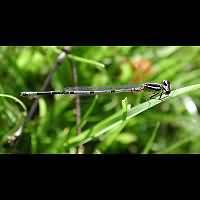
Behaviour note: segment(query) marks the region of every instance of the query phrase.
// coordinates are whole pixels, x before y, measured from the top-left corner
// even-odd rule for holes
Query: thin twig
[[[81,109],[80,102],[80,98],[78,95],[74,98],[76,98],[75,100],[76,116],[76,125],[77,135],[81,134]],[[78,80],[77,71],[77,67],[75,63],[71,60],[69,58],[70,65],[71,63],[72,71],[72,76],[74,84],[74,86],[78,86]],[[83,151],[83,146],[79,146],[78,148],[77,146],[76,152],[79,153],[83,153],[84,149]]]
[[[65,47],[65,51],[62,51],[58,56],[55,63],[54,64],[51,71],[48,75],[43,84],[40,90],[42,90],[40,91],[46,90],[50,83],[52,79],[52,77],[55,72],[58,68],[64,61],[66,57],[67,53],[68,54],[72,47],[71,46],[69,47]],[[38,99],[35,99],[31,107],[27,117],[23,124],[22,124],[21,128],[24,127],[27,122],[32,119],[32,118],[36,111],[38,104]],[[21,134],[16,137],[16,135],[9,136],[8,139],[8,143],[14,147],[17,145],[17,140],[18,142],[21,135]]]
[[[58,56],[54,65],[51,71],[50,73],[49,71],[49,73],[43,84],[41,88],[41,92],[42,91],[46,90],[50,83],[53,75],[54,73],[58,68],[64,61],[66,57],[67,52],[68,53],[67,51],[62,51],[64,52],[61,52]],[[38,99],[34,99],[36,100],[34,101],[28,114],[28,120],[32,119],[33,116],[37,108],[38,103]]]

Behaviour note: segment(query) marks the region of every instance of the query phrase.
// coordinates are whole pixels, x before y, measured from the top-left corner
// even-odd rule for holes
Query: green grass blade
[[[25,119],[27,115],[27,109],[23,102],[21,101],[17,98],[13,96],[5,94],[0,94],[0,97],[7,98],[12,100],[16,103],[20,105],[20,106],[23,110],[22,114],[19,120],[16,121],[16,125],[11,129],[9,130],[7,134],[4,135],[1,141],[1,144],[8,143],[6,142],[11,142],[22,133],[23,125]],[[11,107],[10,109],[12,110]],[[14,113],[14,110],[13,111]]]
[[[128,109],[130,109],[130,104],[129,106],[128,101],[126,97],[123,101],[122,99],[122,112],[124,123],[122,123],[118,126],[117,126],[109,131],[107,132],[106,137],[105,139],[104,137],[104,142],[103,142],[99,145],[99,149],[104,150],[102,151],[106,151],[106,150],[110,145],[111,147],[111,145],[116,138],[121,132],[126,125],[127,123],[126,116],[127,118]]]
[[[175,151],[175,150],[188,143],[198,139],[200,136],[200,135],[192,135],[194,136],[190,136],[185,138],[174,144],[173,144],[166,149],[162,151],[159,152],[159,154],[168,154]]]
[[[13,96],[5,94],[0,94],[0,97],[8,98],[13,100],[17,103],[22,107],[24,111],[24,114],[26,117],[27,113],[27,109],[23,102],[21,101],[17,98]]]
[[[91,60],[83,58],[70,54],[68,56],[69,59],[79,62],[88,64],[93,65],[100,68],[105,68],[105,65],[96,61]]]
[[[90,106],[85,115],[84,115],[80,125],[80,126],[82,129],[87,122],[87,119],[94,109],[98,98],[98,95],[96,95]]]
[[[74,146],[86,143],[90,141],[94,138],[96,138],[104,134],[108,131],[114,128],[124,122],[123,116],[123,112],[121,111],[117,113],[104,120],[96,125],[91,129],[88,129],[78,136],[73,137],[69,139],[66,145],[73,146]],[[132,118],[145,111],[165,101],[178,96],[200,89],[200,84],[196,84],[196,85],[189,86],[172,91],[170,95],[169,96],[165,96],[160,101],[157,97],[157,99],[152,99],[148,101],[138,105],[129,110],[127,114],[126,120],[132,119]]]
[[[160,125],[160,123],[159,121],[156,125],[156,126],[152,134],[152,135],[146,145],[144,149],[143,154],[147,154],[151,149],[156,136],[158,129]]]

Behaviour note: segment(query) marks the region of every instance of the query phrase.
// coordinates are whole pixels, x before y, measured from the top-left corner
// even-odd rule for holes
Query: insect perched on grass
[[[108,94],[127,93],[133,93],[147,91],[154,92],[154,93],[150,98],[156,97],[156,96],[160,95],[159,99],[161,99],[162,95],[164,94],[169,95],[171,91],[170,84],[171,83],[167,80],[163,80],[161,84],[157,83],[145,83],[137,86],[135,85],[120,86],[102,87],[87,87],[83,86],[73,87],[68,87],[66,88],[62,91],[49,91],[31,92],[33,91],[25,92],[21,92],[20,96],[30,96],[49,95],[74,95],[87,96],[104,94]]]

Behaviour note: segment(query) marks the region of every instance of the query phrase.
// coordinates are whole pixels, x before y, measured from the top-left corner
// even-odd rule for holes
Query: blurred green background
[[[164,79],[171,80],[172,90],[178,88],[200,83],[200,47],[187,46],[76,46],[71,49],[71,55],[75,56],[104,64],[106,68],[80,61],[74,61],[77,67],[78,85],[83,86],[99,86],[136,84],[146,82],[156,82],[161,83]],[[130,154],[139,153],[200,153],[200,120],[199,116],[200,96],[200,91],[196,91],[189,94],[178,97],[162,103],[146,111],[126,122],[124,126],[118,127],[90,140],[83,145],[80,152],[85,153],[105,154],[108,153],[126,153]],[[77,146],[69,146],[67,141],[71,138],[76,136],[76,122],[75,97],[62,96],[46,97],[44,96],[39,99],[39,106],[33,118],[21,129],[24,118],[22,109],[16,102],[8,98],[0,97],[0,153],[77,153]],[[49,47],[27,47],[1,46],[0,51],[0,93],[11,95],[21,100],[26,105],[28,112],[34,100],[29,98],[20,97],[20,92],[25,91],[40,91],[44,81],[51,70],[59,54],[60,48],[55,46]],[[122,101],[127,97],[128,102],[133,107],[149,99],[149,94],[123,94],[121,95],[106,95],[100,96],[96,99],[93,97],[81,97],[81,127],[82,131],[91,129],[102,121],[108,118],[122,109]],[[50,90],[61,90],[65,87],[69,86],[73,86],[72,69],[69,60],[66,58],[64,62],[53,75],[52,80],[48,88]],[[19,141],[12,145],[5,143],[7,137],[20,133]]]

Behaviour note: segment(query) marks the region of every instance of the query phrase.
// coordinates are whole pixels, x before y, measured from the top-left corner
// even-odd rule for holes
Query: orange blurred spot
[[[131,65],[135,75],[134,74],[134,79],[132,80],[135,84],[136,83],[143,81],[147,76],[151,74],[152,70],[152,62],[150,60],[142,58],[139,59],[135,60],[133,60],[129,61]]]

